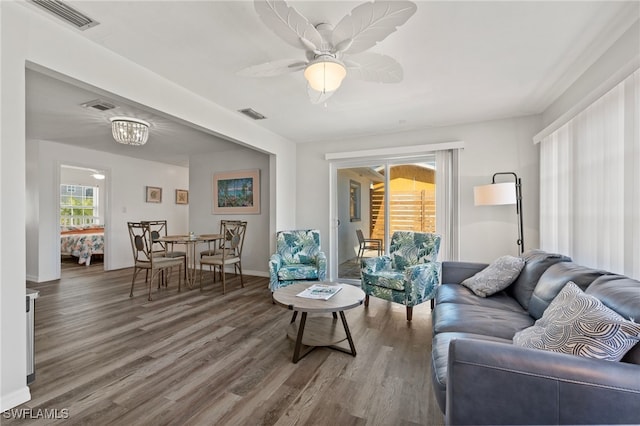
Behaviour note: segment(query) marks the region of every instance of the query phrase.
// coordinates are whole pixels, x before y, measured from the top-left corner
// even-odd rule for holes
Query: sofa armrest
[[[509,344],[469,339],[451,340],[449,348],[446,399],[446,419],[448,424],[640,424],[640,365],[591,359],[570,355],[518,347]]]
[[[485,263],[468,262],[452,261],[444,261],[442,264],[442,284],[459,284],[463,281],[479,272],[489,265]]]

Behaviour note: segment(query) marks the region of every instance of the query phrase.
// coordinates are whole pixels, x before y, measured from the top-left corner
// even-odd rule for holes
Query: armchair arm
[[[449,348],[446,401],[446,424],[636,424],[640,422],[640,366],[628,363],[597,360],[552,352],[518,347],[509,344],[469,339],[451,340]]]
[[[283,259],[281,255],[274,253],[270,258],[269,262],[270,280],[269,286],[272,292],[278,287],[278,271],[282,266]]]
[[[422,302],[433,298],[440,282],[440,276],[441,262],[427,262],[409,267],[404,270],[405,289],[407,300],[407,306],[414,306]]]
[[[326,256],[324,252],[318,252],[318,254],[316,260],[316,265],[318,269],[318,280],[321,281],[325,281],[326,279],[327,264],[327,260]]]

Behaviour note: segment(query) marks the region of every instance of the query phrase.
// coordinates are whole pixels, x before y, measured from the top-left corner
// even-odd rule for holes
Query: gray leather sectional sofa
[[[640,424],[640,343],[636,344],[620,362],[593,359],[542,350],[519,347],[511,343],[515,333],[532,325],[567,282],[572,281],[622,316],[640,323],[640,282],[627,277],[578,265],[565,256],[536,250],[524,254],[526,264],[515,282],[505,290],[485,298],[479,297],[459,283],[485,268],[486,264],[463,262],[442,262],[442,282],[437,291],[433,313],[432,380],[437,400],[448,424]]]

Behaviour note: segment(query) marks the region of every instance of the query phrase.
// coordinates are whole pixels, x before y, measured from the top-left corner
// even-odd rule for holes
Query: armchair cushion
[[[281,267],[277,272],[278,279],[281,281],[296,280],[318,280],[318,269],[315,265],[303,264],[288,264]]]

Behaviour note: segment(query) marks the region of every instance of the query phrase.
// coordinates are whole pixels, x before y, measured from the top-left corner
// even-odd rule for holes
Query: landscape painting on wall
[[[259,169],[241,171],[215,173],[213,181],[213,212],[216,214],[260,214],[260,192]]]

